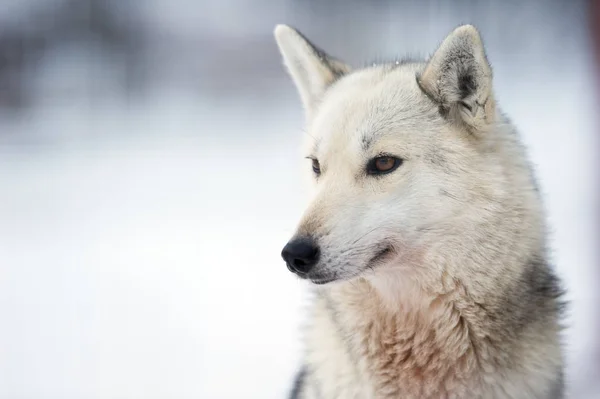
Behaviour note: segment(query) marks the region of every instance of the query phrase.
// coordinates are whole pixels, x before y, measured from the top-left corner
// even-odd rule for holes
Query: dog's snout
[[[281,254],[286,263],[289,270],[297,274],[302,275],[307,274],[318,261],[319,253],[319,248],[315,241],[309,238],[304,237],[295,239],[294,239],[287,243],[283,249]]]

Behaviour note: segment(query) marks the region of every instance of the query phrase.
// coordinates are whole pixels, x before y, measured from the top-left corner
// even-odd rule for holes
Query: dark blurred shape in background
[[[143,23],[133,1],[128,0],[60,0],[55,1],[26,1],[18,3],[2,11],[2,24],[0,28],[0,105],[18,110],[31,105],[35,99],[36,77],[54,57],[75,57],[71,61],[91,60],[90,64],[76,67],[86,69],[81,90],[87,90],[87,96],[94,97],[101,88],[95,87],[98,72],[94,69],[93,62],[108,63],[109,68],[118,71],[116,88],[128,92],[140,89],[144,84],[144,66],[142,60],[144,49]],[[72,95],[67,91],[63,93],[58,87],[56,92],[48,94],[59,97]]]
[[[480,1],[438,0],[285,0],[277,2],[262,0],[3,0],[0,5],[0,321],[0,398],[200,398],[283,397],[298,364],[305,286],[291,278],[279,258],[280,247],[287,241],[302,208],[301,169],[305,167],[297,148],[302,137],[302,113],[295,89],[285,73],[271,32],[277,22],[295,26],[326,51],[356,65],[403,55],[426,57],[450,30],[462,23],[474,23],[481,31],[493,66],[498,100],[521,131],[537,169],[548,208],[557,270],[566,283],[571,303],[566,334],[570,398],[597,398],[600,391],[600,333],[597,222],[598,89],[600,85],[600,5],[580,0]]]
[[[372,48],[374,40],[387,32],[386,42],[378,44],[377,51],[401,51],[417,32],[421,38],[407,49],[423,57],[432,49],[420,43],[433,43],[444,32],[464,20],[476,20],[497,51],[503,51],[517,57],[535,52],[550,62],[578,51],[585,26],[581,22],[585,6],[583,1],[535,0],[524,2],[407,1],[282,1],[271,5],[264,1],[232,0],[220,2],[201,2],[154,0],[8,0],[0,10],[0,105],[17,110],[32,106],[40,96],[50,97],[55,101],[72,101],[74,95],[91,103],[102,95],[143,95],[150,89],[182,86],[199,94],[239,96],[241,92],[253,92],[257,89],[279,89],[280,67],[268,27],[279,21],[302,27],[316,40],[323,42],[356,63],[365,62],[361,48]],[[51,84],[39,77],[49,73],[58,73],[71,76],[50,76]],[[552,53],[561,42],[561,53]],[[343,34],[333,34],[340,28],[345,28]]]

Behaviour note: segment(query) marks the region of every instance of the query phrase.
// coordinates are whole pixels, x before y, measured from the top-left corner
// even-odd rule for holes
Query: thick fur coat
[[[292,394],[296,398],[465,398],[560,399],[564,396],[563,357],[560,341],[560,285],[547,261],[545,215],[527,156],[512,123],[501,112],[494,98],[492,73],[479,33],[471,26],[462,26],[453,31],[426,62],[399,61],[356,70],[324,53],[291,27],[278,26],[274,32],[285,63],[298,89],[306,114],[306,157],[311,158],[314,195],[284,253],[289,269],[313,283],[315,294],[306,335],[306,354]]]

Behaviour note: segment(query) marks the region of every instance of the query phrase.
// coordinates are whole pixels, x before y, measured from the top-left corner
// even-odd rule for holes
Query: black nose
[[[298,238],[290,241],[283,249],[281,254],[286,263],[289,270],[298,274],[307,274],[317,262],[319,255],[319,249],[316,243],[312,239],[306,238]]]

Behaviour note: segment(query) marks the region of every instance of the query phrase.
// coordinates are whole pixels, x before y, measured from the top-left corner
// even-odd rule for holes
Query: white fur
[[[542,289],[526,281],[529,272],[541,281],[552,273],[544,265],[532,270],[535,258],[545,260],[545,230],[543,210],[525,154],[512,125],[499,111],[493,98],[492,75],[478,32],[471,26],[460,27],[447,38],[428,62],[373,67],[353,72],[338,61],[320,57],[312,45],[289,27],[277,26],[276,37],[288,69],[299,90],[307,115],[306,156],[319,160],[322,175],[314,179],[313,198],[299,224],[296,235],[313,237],[319,244],[322,256],[309,278],[332,277],[337,281],[318,287],[306,339],[307,349],[305,364],[309,371],[301,398],[559,398],[562,361],[555,298],[543,297]],[[375,177],[365,173],[366,162],[383,153],[401,158],[404,164],[390,174]],[[387,246],[392,250],[373,264],[372,259]],[[522,304],[508,295],[515,295],[535,304]],[[505,308],[515,306],[515,317]],[[544,314],[536,320],[528,314]]]

